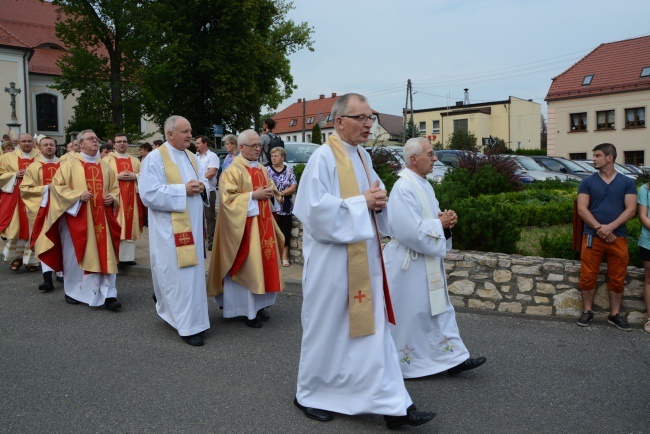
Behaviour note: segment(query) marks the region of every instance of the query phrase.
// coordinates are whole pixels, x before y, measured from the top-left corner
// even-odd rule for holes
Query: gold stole
[[[348,286],[349,290],[348,299],[350,318],[350,337],[357,337],[375,334],[373,302],[371,290],[367,246],[365,241],[347,244],[348,258]],[[345,199],[361,195],[352,162],[345,148],[336,135],[332,135],[327,139],[327,144],[333,151],[337,168],[341,198]]]
[[[181,268],[198,265],[198,263],[192,231],[187,205],[184,212],[171,212],[172,221],[172,225],[175,241],[178,267]],[[179,184],[183,184],[178,166],[173,162],[166,147],[163,145],[158,148],[163,160],[164,168],[168,185]],[[195,160],[191,157],[189,152],[185,151],[196,173],[199,173]]]

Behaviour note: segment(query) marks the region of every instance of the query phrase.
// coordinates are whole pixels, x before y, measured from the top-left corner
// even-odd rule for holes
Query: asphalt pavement
[[[40,273],[10,272],[8,264],[0,264],[0,432],[25,433],[88,433],[92,432],[175,433],[241,432],[246,433],[368,433],[386,430],[382,417],[376,415],[350,416],[338,415],[329,424],[309,420],[291,403],[295,394],[301,335],[300,312],[302,300],[298,286],[291,283],[270,310],[271,320],[261,329],[249,329],[241,321],[223,319],[214,302],[209,302],[211,328],[206,334],[204,347],[190,347],[154,312],[151,278],[132,275],[118,275],[118,297],[123,305],[121,313],[65,303],[60,282],[53,293],[39,293]],[[650,336],[638,329],[626,333],[600,323],[582,329],[571,320],[535,318],[464,310],[457,315],[461,333],[473,356],[485,355],[489,362],[480,368],[453,378],[443,374],[405,383],[418,409],[434,411],[439,415],[428,425],[404,431],[435,433],[530,433],[534,432],[593,433],[650,433]]]

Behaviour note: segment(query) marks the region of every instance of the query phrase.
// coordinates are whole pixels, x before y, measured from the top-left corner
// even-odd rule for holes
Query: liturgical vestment
[[[380,246],[372,213],[368,208],[363,193],[379,178],[372,168],[371,159],[365,150],[340,141],[353,166],[360,195],[342,199],[334,153],[328,144],[318,148],[310,158],[300,181],[293,214],[303,223],[303,252],[304,256],[302,322],[303,329],[296,398],[301,405],[350,415],[367,413],[400,416],[405,414],[412,401],[405,387],[397,359],[397,352],[390,333],[383,289],[382,268]],[[366,242],[375,333],[351,338],[348,277],[348,243]],[[388,233],[385,210],[376,216],[381,232]]]
[[[469,353],[460,337],[453,306],[445,293],[446,307],[433,317],[431,310],[427,269],[425,262],[425,256],[434,257],[442,280],[443,292],[448,292],[443,259],[447,251],[451,249],[451,238],[446,240],[441,222],[437,217],[440,210],[433,188],[429,182],[409,169],[405,169],[391,191],[388,207],[389,222],[392,241],[384,247],[384,258],[397,324],[390,329],[398,352],[399,362],[404,378],[416,378],[435,374],[456,366],[469,358]],[[427,198],[426,205],[431,206],[430,219],[424,217],[423,207],[417,189]]]
[[[120,245],[120,255],[119,260],[126,262],[134,261],[135,257],[135,242],[138,240],[143,229],[143,217],[144,209],[138,193],[137,181],[118,180],[120,195],[120,204],[117,210],[117,219],[121,226]],[[127,154],[121,154],[116,152],[112,152],[103,159],[113,171],[117,175],[125,171],[129,171],[137,175],[140,173],[140,168],[141,164],[138,159]]]
[[[277,197],[281,197],[264,167],[255,162],[251,162],[238,155],[219,179],[220,204],[214,238],[215,253],[211,256],[207,289],[208,296],[214,296],[217,303],[223,307],[223,316],[227,318],[242,316],[252,319],[256,317],[258,310],[274,305],[276,294],[284,288],[279,251],[279,246],[284,244],[284,238],[272,214],[270,200],[253,200],[251,194],[254,189],[264,186],[272,186]]]
[[[160,149],[153,150],[143,161],[139,179],[139,190],[142,201],[148,208],[148,217],[150,260],[155,295],[157,299],[156,308],[158,315],[178,331],[180,336],[190,336],[209,329],[208,304],[205,289],[205,274],[203,220],[203,202],[201,196],[187,196],[185,184],[192,180],[199,180],[207,184],[207,179],[195,170],[197,166],[194,157],[191,153],[174,148],[167,141],[160,147],[165,147],[173,164],[177,166],[182,183],[168,184]],[[179,267],[176,240],[172,223],[172,214],[188,212],[197,265]]]
[[[73,154],[61,164],[49,187],[49,210],[41,232],[35,243],[35,248],[41,261],[57,272],[63,270],[65,275],[64,285],[65,295],[91,306],[102,306],[107,298],[114,298],[118,295],[115,284],[116,278],[120,228],[114,214],[114,207],[119,206],[119,190],[114,173],[110,169],[99,157],[99,152],[94,158],[83,153]],[[93,195],[92,199],[84,203],[79,199],[84,191],[90,191]],[[103,197],[113,196],[113,204],[109,206],[103,205]]]
[[[28,154],[24,153],[19,148],[0,157],[0,235],[8,239],[3,253],[5,261],[12,261],[21,257],[24,264],[33,265],[38,264],[38,260],[29,247],[30,228],[25,205],[20,194],[20,186],[23,180],[16,177],[18,171],[25,169],[33,162],[35,157],[41,152],[36,147]]]

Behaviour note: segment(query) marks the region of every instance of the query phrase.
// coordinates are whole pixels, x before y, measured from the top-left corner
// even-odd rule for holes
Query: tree
[[[420,132],[419,128],[416,128],[413,117],[411,114],[410,118],[407,123],[405,131],[401,134],[401,139],[403,143],[404,143],[411,138],[415,138],[420,137]]]
[[[139,38],[135,36],[134,25],[142,15],[142,9],[147,8],[147,2],[131,2],[120,0],[52,0],[62,19],[56,23],[56,34],[69,49],[57,62],[63,74],[55,79],[56,83],[55,87],[65,96],[79,93],[79,102],[75,110],[73,125],[68,126],[68,131],[83,128],[92,128],[103,132],[103,137],[117,131],[140,132],[140,106],[137,101],[136,70],[143,65],[133,54]],[[130,107],[124,106],[127,101]],[[105,124],[107,117],[110,122]]]
[[[477,139],[475,135],[467,130],[462,128],[456,130],[449,136],[448,145],[448,149],[462,150],[475,151],[477,150]]]
[[[259,117],[261,107],[275,108],[292,94],[294,86],[290,68],[289,55],[303,48],[313,51],[311,37],[313,30],[305,23],[297,23],[287,18],[287,14],[293,7],[292,3],[279,0],[199,0],[181,3],[176,0],[161,0],[152,3],[149,8],[150,19],[142,24],[138,31],[152,36],[145,47],[135,53],[140,58],[145,59],[146,66],[137,71],[146,112],[151,114],[156,123],[160,124],[171,114],[181,114],[189,119],[196,134],[205,131],[215,124],[221,124],[226,130],[239,131],[250,128]]]
[[[547,149],[547,125],[546,120],[543,115],[541,115],[540,134],[540,148],[543,149]]]
[[[315,144],[321,145],[322,143],[322,135],[321,130],[318,122],[317,121],[312,129],[311,136],[311,142]]]

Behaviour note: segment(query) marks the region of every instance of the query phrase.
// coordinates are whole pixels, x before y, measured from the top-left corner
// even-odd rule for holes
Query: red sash
[[[45,207],[39,207],[32,231],[30,247],[33,250],[36,241],[42,230],[46,217],[48,213],[50,204],[49,199]],[[42,163],[42,181],[43,185],[47,185],[51,184],[53,178],[59,167],[59,163]]]
[[[248,256],[250,245],[251,227],[253,218],[257,218],[259,230],[260,243],[262,250],[262,259],[265,287],[265,292],[280,292],[281,288],[278,265],[277,248],[277,242],[275,235],[273,221],[270,206],[270,200],[258,200],[259,215],[256,217],[250,217],[246,219],[245,229],[238,252],[230,272],[232,276],[236,275]],[[266,186],[267,182],[262,169],[245,167],[251,177],[253,186],[253,190]]]
[[[20,191],[19,187],[22,182],[22,178],[19,179],[17,179],[12,193],[8,193],[0,192],[0,203],[2,203],[2,207],[0,207],[0,232],[5,230],[8,227],[12,220],[16,207],[18,207],[19,229],[18,239],[29,241],[29,222],[27,217],[26,208],[20,196]],[[18,158],[18,170],[24,170],[35,160],[29,159]]]
[[[120,206],[124,208],[125,240],[133,240],[133,223],[135,207],[140,205],[136,202],[136,190],[134,181],[129,181],[119,180],[120,196]],[[118,174],[126,171],[133,172],[133,166],[130,158],[115,158],[116,165]]]

